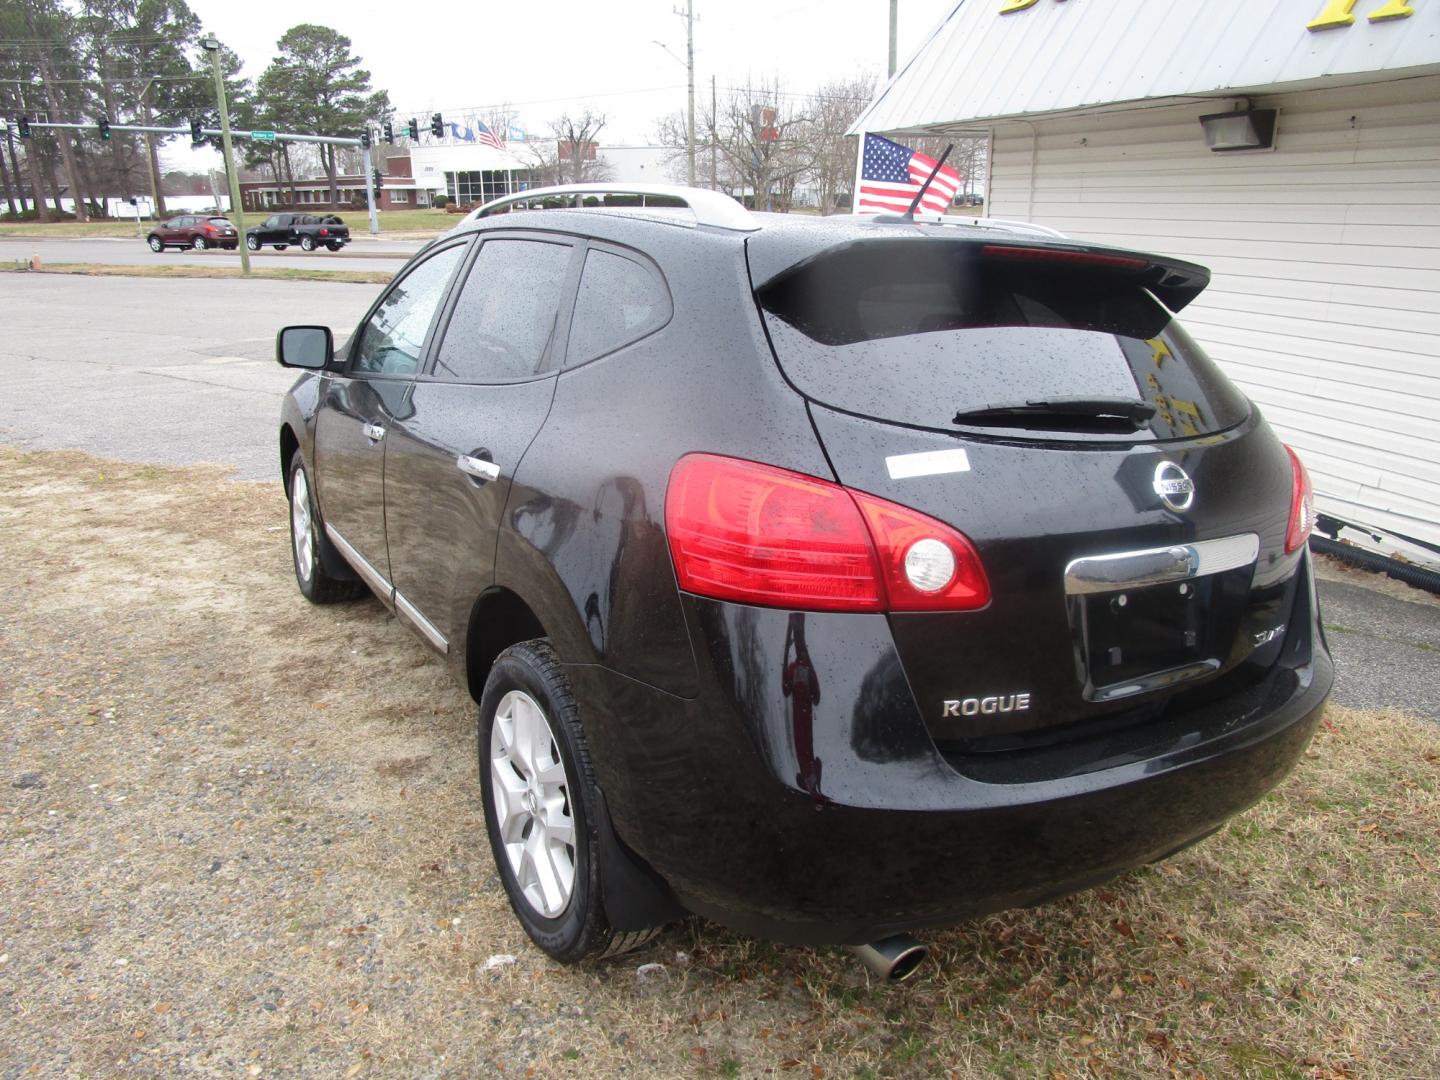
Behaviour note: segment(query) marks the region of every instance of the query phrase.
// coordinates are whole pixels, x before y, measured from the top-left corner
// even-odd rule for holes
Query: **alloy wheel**
[[[497,706],[491,730],[490,761],[494,807],[506,858],[527,903],[540,915],[554,919],[564,912],[575,890],[575,831],[568,781],[556,738],[542,709],[532,697],[520,690],[507,692]]]
[[[196,236],[192,242],[192,246],[196,251],[205,251],[209,246],[205,238]]]
[[[291,528],[297,569],[301,578],[308,583],[314,572],[315,546],[313,526],[306,475],[303,469],[297,469],[293,475],[291,487]]]
[[[257,238],[253,236],[246,237],[246,245],[249,250],[254,251],[259,250],[260,246]]]

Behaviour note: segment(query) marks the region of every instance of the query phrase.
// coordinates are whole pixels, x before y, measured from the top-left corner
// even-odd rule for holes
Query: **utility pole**
[[[712,73],[712,109],[710,121],[710,182],[711,190],[718,190],[718,183],[717,179],[718,145],[717,122],[718,124],[716,76]]]
[[[165,214],[159,176],[158,154],[153,134],[146,132],[145,136],[148,164],[147,173],[151,190],[152,202],[151,213],[157,220]],[[139,96],[142,120],[147,126],[153,122],[153,117],[149,106],[146,102],[146,96],[155,82],[153,76],[146,84]]]
[[[240,195],[238,177],[233,158],[233,149],[227,104],[220,62],[220,41],[213,36],[208,36],[200,44],[210,54],[220,114],[224,160],[229,183],[232,214],[235,218],[236,230],[239,240],[237,247],[241,262],[242,274],[249,276],[251,268],[244,227],[244,218]]]
[[[674,13],[686,19],[687,39],[687,58],[686,62],[688,89],[687,133],[687,163],[688,185],[694,187],[696,182],[694,137],[695,133],[695,93],[693,27],[694,19],[693,0],[686,0],[686,7],[683,12],[678,8],[673,9]]]
[[[888,77],[893,78],[896,72],[897,64],[897,42],[898,0],[890,0],[889,13],[889,40],[888,63]]]

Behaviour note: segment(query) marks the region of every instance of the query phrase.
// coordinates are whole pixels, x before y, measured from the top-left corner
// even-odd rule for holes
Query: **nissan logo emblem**
[[[1169,461],[1163,461],[1156,467],[1152,486],[1164,506],[1173,511],[1180,512],[1189,510],[1193,504],[1195,496],[1195,485],[1189,476],[1179,465]]]

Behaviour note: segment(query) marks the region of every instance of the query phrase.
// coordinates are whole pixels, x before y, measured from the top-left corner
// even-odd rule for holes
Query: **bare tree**
[[[828,82],[819,87],[810,97],[810,111],[813,118],[809,134],[813,144],[813,161],[807,179],[814,188],[820,212],[825,215],[833,212],[840,206],[842,193],[848,193],[853,186],[859,138],[845,134],[875,94],[874,74],[861,74]]]
[[[607,123],[607,116],[587,110],[577,117],[564,114],[548,123],[555,140],[553,147],[542,141],[531,145],[532,155],[545,183],[579,183],[607,178],[608,171],[598,154],[598,136]]]

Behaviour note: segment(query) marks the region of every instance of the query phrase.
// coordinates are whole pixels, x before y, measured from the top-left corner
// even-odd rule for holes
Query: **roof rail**
[[[732,197],[716,191],[679,185],[651,184],[580,183],[534,188],[497,198],[471,211],[462,221],[468,222],[506,211],[516,203],[523,203],[538,199],[573,196],[575,208],[584,208],[583,199],[587,196],[621,195],[642,197],[657,196],[683,203],[694,215],[697,224],[739,231],[757,231],[761,226],[751,213]]]

